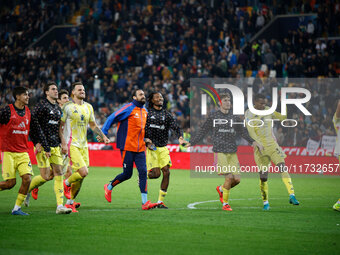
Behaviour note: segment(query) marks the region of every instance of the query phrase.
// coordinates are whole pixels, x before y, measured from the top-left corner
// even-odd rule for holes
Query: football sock
[[[72,186],[71,191],[71,198],[73,201],[79,192],[80,188],[81,188],[82,180],[78,181],[77,181],[73,183],[72,182],[71,188]]]
[[[12,212],[15,211],[19,210],[21,207],[22,206],[19,206],[15,205],[12,211]]]
[[[147,193],[141,193],[142,203],[143,204],[145,204],[147,201]]]
[[[78,172],[74,172],[66,181],[65,179],[65,183],[67,186],[71,186],[69,185],[75,182],[83,179],[83,178]]]
[[[18,194],[16,201],[15,206],[13,210],[17,210],[20,209],[22,204],[26,197],[26,195],[19,193]]]
[[[282,180],[284,183],[289,194],[290,195],[294,195],[294,189],[291,178],[290,177],[289,173],[285,172],[283,172],[282,174],[281,172]]]
[[[32,180],[30,184],[29,191],[28,189],[28,193],[32,191],[33,189],[38,187],[44,184],[47,181],[40,175],[36,176],[32,179]]]
[[[63,189],[63,176],[54,176],[54,189],[56,196],[57,205],[63,205],[63,198],[64,194]]]
[[[223,205],[226,204],[228,204],[230,190],[226,189],[223,187],[222,186],[223,192]]]
[[[268,204],[268,183],[267,181],[263,182],[264,181],[260,180],[260,189],[263,202],[267,201]]]
[[[66,204],[71,205],[74,203],[74,200],[70,199],[68,199],[66,203]]]
[[[164,199],[167,193],[168,192],[166,192],[162,190],[159,191],[158,203],[164,202],[163,201]]]
[[[112,181],[108,184],[108,189],[111,190],[117,185],[121,182],[117,179],[116,179]]]
[[[107,187],[110,191],[111,190],[113,189],[112,182],[110,182]]]

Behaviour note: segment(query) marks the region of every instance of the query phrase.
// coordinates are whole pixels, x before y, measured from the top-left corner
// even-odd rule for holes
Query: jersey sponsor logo
[[[150,128],[155,128],[163,130],[165,129],[165,126],[163,125],[159,126],[161,125],[150,124]]]
[[[55,124],[53,125],[59,124],[59,122],[54,120],[49,120],[48,124]]]
[[[219,129],[218,132],[227,133],[234,133],[234,129],[233,128],[231,129]]]
[[[28,133],[28,131],[27,130],[23,131],[19,130],[13,130],[12,134],[20,134],[27,135]]]

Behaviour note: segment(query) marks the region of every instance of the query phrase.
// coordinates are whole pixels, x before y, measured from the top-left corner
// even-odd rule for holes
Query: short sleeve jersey
[[[61,120],[66,123],[69,122],[71,133],[71,145],[75,146],[79,148],[88,147],[87,140],[87,127],[90,122],[95,122],[94,112],[91,104],[85,102],[81,105],[76,104],[72,102],[67,102],[63,107],[63,115]]]
[[[248,131],[251,137],[265,147],[274,146],[272,145],[277,145],[277,142],[275,137],[273,133],[272,120],[278,120],[282,121],[282,120],[286,119],[286,116],[281,114],[277,112],[275,112],[272,114],[261,116],[251,113],[250,110],[247,110],[245,116]],[[266,106],[265,110],[268,110],[269,108],[270,107]]]

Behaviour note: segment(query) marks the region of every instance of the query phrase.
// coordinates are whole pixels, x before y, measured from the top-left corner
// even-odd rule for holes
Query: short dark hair
[[[54,85],[57,86],[56,82],[52,81],[49,81],[44,85],[43,90],[45,97],[46,95],[47,90],[48,91],[50,86]]]
[[[264,99],[265,100],[266,99],[265,95],[264,95],[260,93],[256,94],[254,97],[254,101],[258,101],[260,99]]]
[[[133,90],[131,98],[132,96],[132,100],[134,96],[137,96],[137,91],[141,90],[144,91],[142,89],[138,88],[134,90]]]
[[[156,91],[152,92],[149,94],[147,101],[148,103],[148,109],[149,109],[153,108],[153,104],[154,105],[152,101],[154,95],[156,94],[160,94],[163,95],[159,92],[154,92]]]
[[[67,95],[69,96],[69,92],[65,89],[61,89],[58,93],[58,98],[61,99],[62,95],[66,94]]]
[[[229,93],[223,93],[219,95],[221,100],[223,100],[225,98],[229,98],[230,100],[231,97]]]
[[[72,88],[73,91],[77,85],[81,85],[84,86],[82,82],[78,81],[73,83],[72,84],[71,86]]]
[[[13,96],[15,100],[17,100],[16,96],[19,95],[26,93],[28,90],[27,88],[20,86],[16,87],[13,89]]]

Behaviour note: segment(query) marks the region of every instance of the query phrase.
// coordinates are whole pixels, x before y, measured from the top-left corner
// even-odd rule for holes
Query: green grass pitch
[[[103,185],[119,173],[122,169],[92,167],[77,199],[82,204],[78,213],[67,215],[55,215],[55,198],[53,188],[53,180],[40,188],[38,201],[31,198],[30,207],[22,209],[31,215],[27,217],[11,216],[10,212],[13,207],[21,180],[17,179],[18,183],[12,190],[0,192],[0,254],[210,254],[340,254],[340,213],[332,210],[332,206],[340,196],[340,178],[303,177],[293,176],[293,181],[297,198],[301,202],[301,206],[293,206],[288,203],[288,195],[284,185],[280,178],[269,178],[269,194],[271,210],[267,212],[262,211],[262,202],[260,198],[258,178],[243,178],[239,186],[231,190],[231,200],[232,212],[222,211],[215,187],[224,180],[217,178],[190,178],[190,171],[172,170],[169,189],[165,202],[169,210],[156,209],[149,211],[142,211],[136,169],[131,179],[117,186],[112,192],[112,203],[107,203],[104,197]],[[157,201],[160,179],[148,181],[149,200]],[[194,205],[195,209],[188,209],[189,204],[205,201],[210,201]],[[35,166],[35,174],[39,173]]]

